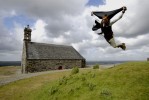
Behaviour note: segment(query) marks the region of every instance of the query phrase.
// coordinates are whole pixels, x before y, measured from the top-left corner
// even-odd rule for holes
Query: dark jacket
[[[113,39],[113,35],[112,26],[104,26],[106,27],[101,27],[101,30],[103,34],[104,32],[104,36],[107,41],[109,41],[112,37]]]

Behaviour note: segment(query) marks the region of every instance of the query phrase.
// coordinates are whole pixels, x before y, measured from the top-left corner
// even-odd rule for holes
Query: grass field
[[[119,65],[118,65],[112,68],[102,70],[96,69],[80,69],[78,74],[71,75],[71,71],[58,72],[34,77],[17,81],[3,86],[0,86],[0,100],[149,100],[149,62],[128,62],[130,63],[126,63]]]
[[[7,67],[0,67],[0,78],[7,76],[13,75],[17,73],[15,72],[22,67],[18,66],[9,66]]]

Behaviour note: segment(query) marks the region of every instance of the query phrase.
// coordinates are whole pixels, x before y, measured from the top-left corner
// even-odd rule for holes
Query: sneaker
[[[126,50],[126,48],[125,43],[122,43],[122,47],[120,47],[124,50]]]

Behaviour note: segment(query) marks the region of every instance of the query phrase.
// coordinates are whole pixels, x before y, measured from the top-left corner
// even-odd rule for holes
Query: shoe
[[[126,50],[125,42],[124,44],[123,42],[121,48],[124,50]]]

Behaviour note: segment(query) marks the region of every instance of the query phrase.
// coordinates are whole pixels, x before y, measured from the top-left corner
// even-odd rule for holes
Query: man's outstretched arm
[[[124,14],[127,9],[124,5],[123,9],[122,14],[116,19],[111,22],[110,25],[112,25],[123,17]]]
[[[124,13],[122,13],[118,18],[112,21],[111,21],[110,25],[112,25],[123,17]]]

